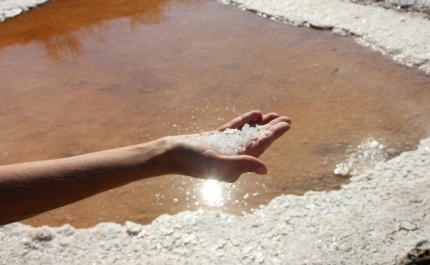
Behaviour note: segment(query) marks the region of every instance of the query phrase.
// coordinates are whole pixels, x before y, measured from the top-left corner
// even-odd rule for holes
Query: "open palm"
[[[264,115],[259,111],[251,111],[240,116],[232,120],[215,131],[223,131],[229,128],[234,129],[240,129],[247,123],[252,126],[261,125],[265,127],[267,132],[267,136],[261,139],[256,139],[242,152],[240,154],[228,156],[219,154],[207,144],[197,141],[192,136],[177,136],[176,141],[178,147],[175,155],[178,167],[177,172],[186,175],[199,178],[214,178],[222,181],[231,182],[236,181],[244,172],[253,172],[259,174],[267,174],[267,168],[263,161],[258,158],[273,142],[289,130],[291,122],[289,118],[273,113],[269,113]],[[214,132],[205,132],[204,134],[213,133]]]

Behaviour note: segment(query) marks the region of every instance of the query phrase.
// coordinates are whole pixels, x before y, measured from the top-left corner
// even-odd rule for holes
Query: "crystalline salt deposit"
[[[254,141],[259,139],[263,139],[267,135],[267,131],[264,126],[258,125],[255,127],[251,127],[249,124],[245,124],[241,130],[237,129],[227,129],[222,132],[215,132],[214,134],[206,135],[200,135],[196,137],[200,140],[211,146],[218,153],[224,155],[235,155],[243,151]]]
[[[350,153],[348,158],[346,162],[344,163],[337,164],[333,174],[345,176],[352,175],[357,175],[363,173],[368,169],[375,167],[378,163],[383,162],[387,159],[387,152],[384,150],[385,146],[377,140],[373,139],[367,139],[360,143],[360,144],[354,151]]]

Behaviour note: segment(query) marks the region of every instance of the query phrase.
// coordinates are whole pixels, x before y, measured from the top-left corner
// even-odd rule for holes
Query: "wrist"
[[[140,162],[139,162],[141,170],[147,171],[146,176],[158,176],[168,174],[172,174],[177,173],[175,169],[175,164],[174,151],[176,144],[173,140],[171,136],[163,137],[148,143],[141,144],[134,146],[133,150],[135,150],[138,154]]]
[[[161,138],[156,141],[156,145],[162,150],[161,161],[162,159],[162,164],[160,164],[163,170],[165,170],[163,174],[176,174],[180,175],[193,176],[192,172],[190,172],[190,169],[194,168],[193,164],[198,163],[198,157],[196,157],[195,151],[188,142],[188,137],[183,135],[179,136],[168,136]]]

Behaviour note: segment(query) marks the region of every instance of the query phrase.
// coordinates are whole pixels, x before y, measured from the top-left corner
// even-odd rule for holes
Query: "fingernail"
[[[263,174],[267,174],[267,169],[263,166],[258,166],[254,168],[254,172],[258,174],[265,175]]]

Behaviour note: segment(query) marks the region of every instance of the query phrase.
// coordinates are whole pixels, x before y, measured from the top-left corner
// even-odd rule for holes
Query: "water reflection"
[[[67,57],[74,59],[77,59],[77,56],[83,52],[84,46],[80,40],[73,32],[68,32],[62,35],[54,35],[43,41],[47,54],[54,58],[58,60],[62,58]]]
[[[158,24],[167,19],[166,10],[170,11],[181,9],[180,5],[199,5],[202,1],[192,0],[159,0],[155,1],[99,0],[92,1],[78,0],[69,1],[65,0],[58,0],[47,3],[42,7],[31,10],[31,14],[25,14],[0,24],[0,49],[8,46],[25,44],[35,41],[41,43],[44,47],[47,53],[54,59],[68,58],[76,59],[78,55],[83,54],[85,45],[84,42],[87,39],[96,39],[103,42],[103,36],[111,27],[116,25],[112,22],[116,20],[120,20],[125,23],[130,31],[136,30],[141,26],[147,25],[148,26]],[[109,37],[115,38],[118,36],[110,36]],[[19,27],[15,26],[19,22]],[[13,23],[14,26],[8,26]]]

